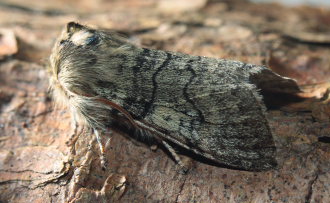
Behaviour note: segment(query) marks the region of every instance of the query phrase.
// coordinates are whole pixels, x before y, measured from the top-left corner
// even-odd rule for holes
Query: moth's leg
[[[71,118],[71,126],[73,130],[73,134],[77,134],[78,129],[79,127],[76,114],[73,114]]]
[[[110,137],[107,137],[107,140],[104,148],[106,152],[107,149],[110,145],[111,140],[112,136],[112,134],[111,130],[108,130],[108,136]]]
[[[100,155],[101,166],[104,171],[106,167],[106,163],[105,152],[102,142],[102,139],[100,135],[99,134],[98,130],[94,129],[93,130],[95,135],[100,149],[101,154]]]
[[[103,169],[104,170],[105,170],[107,165],[107,161],[105,157],[105,153],[107,148],[109,147],[111,140],[111,138],[112,134],[110,130],[109,129],[108,133],[110,137],[107,137],[107,140],[105,145],[103,147],[102,138],[100,135],[98,130],[94,129],[93,130],[95,135],[100,149],[101,155],[100,154],[101,165]]]
[[[184,173],[187,173],[188,169],[183,163],[178,155],[175,151],[173,147],[169,145],[166,141],[163,140],[162,143],[171,154]]]
[[[69,140],[65,143],[69,146],[74,146],[76,142],[81,134],[83,130],[83,127],[79,133],[78,134],[79,125],[75,114],[74,113],[71,117],[71,128],[73,132],[70,135],[70,136]]]
[[[150,148],[152,151],[156,151],[158,147],[156,144],[154,144],[150,146]]]

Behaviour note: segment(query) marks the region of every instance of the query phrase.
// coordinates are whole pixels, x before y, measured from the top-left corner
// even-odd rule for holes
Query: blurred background
[[[110,1],[102,0],[91,1],[85,0],[65,0],[51,1],[35,0],[31,1],[15,0],[1,0],[0,5],[0,25],[3,29],[0,50],[0,57],[14,56],[19,59],[43,64],[47,62],[51,48],[56,38],[65,24],[70,21],[75,21],[98,28],[111,29],[120,32],[135,44],[152,48],[183,52],[196,55],[200,55],[241,60],[257,64],[268,65],[282,74],[286,71],[288,76],[295,77],[305,77],[300,83],[316,82],[320,79],[328,76],[328,50],[320,47],[311,57],[310,48],[305,44],[329,44],[330,33],[329,0],[293,0],[289,1],[273,0],[252,0],[259,3],[252,3],[246,0],[179,0],[127,0],[123,1],[115,0]],[[312,70],[316,64],[321,67],[320,74]],[[278,63],[283,64],[286,68],[278,68]],[[298,50],[299,54],[293,50]]]
[[[250,1],[256,2],[260,2],[267,3],[271,2],[280,3],[286,5],[296,6],[299,5],[303,5],[320,6],[318,7],[325,6],[330,6],[330,1],[328,0],[252,0]]]
[[[330,33],[329,0],[293,0],[289,1],[273,0],[255,0],[251,2],[246,0],[179,0],[127,0],[123,1],[115,0],[110,1],[102,0],[91,1],[85,0],[65,0],[51,1],[35,0],[31,1],[15,0],[1,0],[0,5],[0,25],[3,29],[0,47],[0,57],[5,58],[9,56],[42,64],[46,64],[52,46],[56,38],[65,24],[70,21],[75,21],[98,28],[111,29],[120,32],[135,44],[148,47],[215,57],[236,59],[258,64],[269,65],[280,73],[284,73],[283,68],[278,68],[277,63],[290,67],[287,74],[292,77],[305,77],[300,83],[315,82],[324,77],[328,77],[328,58],[323,54],[328,54],[327,49],[319,49],[312,55],[306,54],[309,46],[303,46],[302,43],[317,44],[329,44]],[[320,63],[322,75],[312,71],[315,63]],[[294,40],[302,42],[290,45]],[[303,68],[306,64],[308,68]],[[294,51],[298,50],[299,54]]]

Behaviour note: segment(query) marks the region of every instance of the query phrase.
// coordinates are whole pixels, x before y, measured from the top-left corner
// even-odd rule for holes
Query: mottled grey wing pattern
[[[249,76],[257,73],[264,68],[233,61],[222,60],[153,50],[143,49],[138,56],[130,66],[123,66],[124,70],[110,65],[109,68],[116,70],[117,81],[125,83],[115,85],[121,88],[111,91],[128,92],[129,98],[121,98],[122,106],[136,118],[145,121],[163,131],[168,137],[163,138],[190,149],[194,148],[200,154],[213,160],[224,163],[230,166],[251,170],[261,170],[274,167],[275,163],[274,157],[275,147],[264,113],[263,105],[255,87],[249,83]],[[98,93],[110,100],[117,99],[109,96],[109,92]]]

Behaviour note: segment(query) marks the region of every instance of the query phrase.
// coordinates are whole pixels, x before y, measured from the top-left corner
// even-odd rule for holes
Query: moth
[[[71,21],[66,26],[57,40],[50,56],[51,77],[50,82],[56,102],[66,105],[70,110],[74,121],[93,130],[99,140],[100,134],[106,132],[108,128],[128,129],[142,136],[151,137],[164,146],[172,154],[174,159],[182,166],[181,160],[174,150],[176,146],[181,147],[204,158],[229,167],[252,171],[259,171],[273,169],[276,165],[276,148],[273,140],[273,136],[265,116],[266,110],[260,91],[275,92],[290,92],[298,90],[294,80],[281,76],[262,66],[258,66],[237,61],[204,57],[144,48],[131,44],[114,32],[94,29]]]

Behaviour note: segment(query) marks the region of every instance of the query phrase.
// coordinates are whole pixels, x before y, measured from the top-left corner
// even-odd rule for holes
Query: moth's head
[[[128,42],[114,32],[98,30],[79,24],[75,22],[69,22],[65,27],[62,32],[60,36],[57,40],[51,54],[50,61],[53,75],[57,77],[60,70],[60,62],[64,59],[71,58],[75,59],[88,60],[90,55],[95,55],[100,56],[102,54],[106,55],[123,50],[127,50],[128,47],[132,47]]]
[[[79,24],[75,22],[69,22],[65,27],[62,32],[55,45],[58,49],[71,48],[77,48],[87,50],[93,50],[98,49],[98,51],[106,51],[103,49],[107,49],[108,53],[111,49],[115,49],[124,45],[127,44],[127,41],[118,35],[118,33],[103,30],[99,29],[95,29]],[[102,50],[99,48],[102,47]]]
[[[91,50],[100,43],[100,37],[96,30],[87,27],[74,22],[69,22],[64,28],[60,36],[58,37],[52,50],[52,53],[50,57],[50,67],[53,75],[56,79],[61,67],[62,63],[61,62],[66,59],[70,57],[79,57],[78,53],[84,53],[81,49]]]
[[[91,63],[96,60],[96,56],[97,50],[101,43],[102,34],[94,29],[84,26],[74,22],[70,22],[63,28],[61,35],[57,39],[53,48],[50,58],[50,71],[52,75],[51,78],[50,83],[54,93],[58,97],[62,97],[58,95],[62,95],[64,99],[64,97],[68,97],[68,90],[73,90],[75,86],[80,85],[76,82],[83,79],[78,77],[81,75],[77,69],[86,70],[89,64],[91,69],[93,65],[96,65]]]
[[[105,69],[105,67],[113,67],[110,63],[120,62],[116,54],[121,54],[124,52],[127,54],[133,53],[134,46],[128,43],[116,33],[112,32],[94,29],[74,22],[69,22],[64,28],[61,34],[55,43],[50,59],[50,71],[52,74],[51,81],[51,87],[65,96],[73,92],[83,94],[89,92],[95,82],[105,77],[112,78],[107,76],[109,69]]]
[[[75,46],[94,46],[99,44],[100,40],[101,34],[99,33],[95,30],[77,23],[73,22],[69,22],[66,26],[62,32],[61,38],[60,38],[58,46],[62,46],[66,43],[70,43]],[[91,48],[93,47],[88,47]]]

